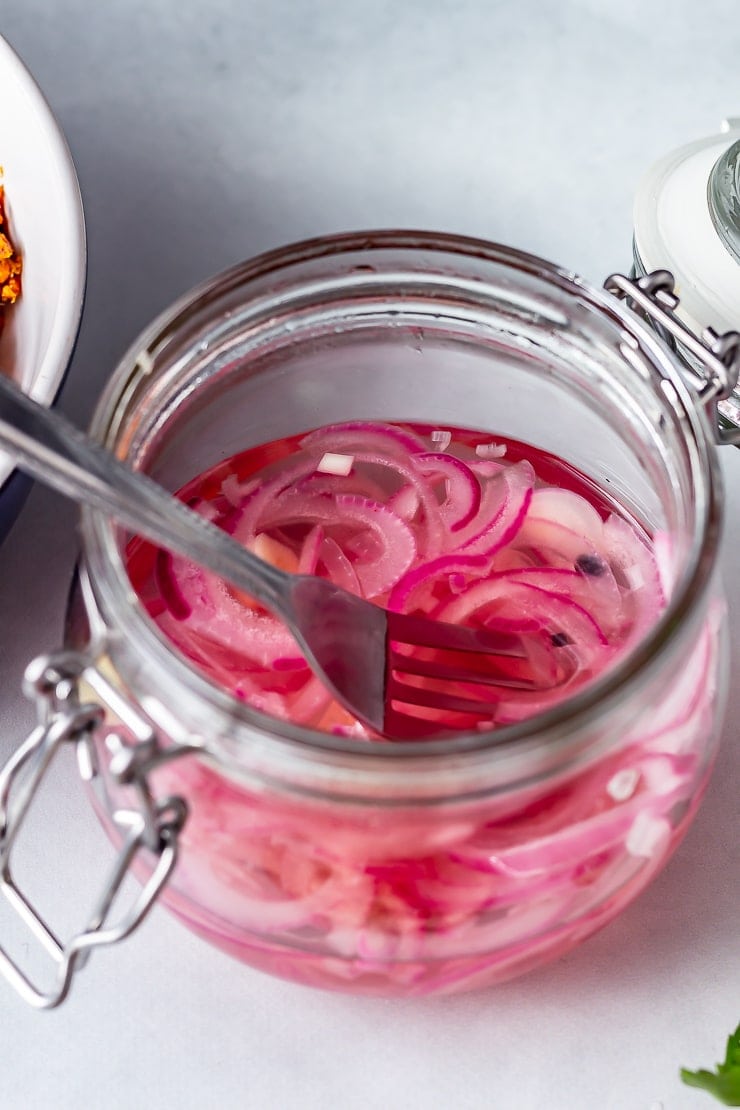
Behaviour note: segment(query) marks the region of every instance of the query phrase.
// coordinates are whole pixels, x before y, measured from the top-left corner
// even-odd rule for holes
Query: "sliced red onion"
[[[337,542],[330,537],[325,536],[322,541],[318,556],[319,567],[323,566],[326,570],[328,578],[343,588],[358,595],[362,595],[362,589],[355,569],[350,561]]]
[[[218,577],[178,557],[172,557],[171,574],[178,585],[180,601],[190,608],[186,621],[176,617],[170,621],[161,620],[162,626],[181,648],[191,639],[197,636],[212,644],[214,652],[227,652],[234,660],[234,666],[238,667],[240,658],[250,659],[260,666],[271,666],[275,658],[300,656],[300,651],[293,636],[281,622],[261,608],[252,608],[236,597]]]
[[[410,485],[405,485],[390,497],[387,502],[388,507],[408,523],[412,522],[417,514],[421,503],[419,495],[414,487]]]
[[[576,653],[584,669],[604,663],[603,649],[608,648],[609,642],[603,631],[589,612],[568,597],[537,587],[517,582],[507,576],[501,575],[472,586],[452,601],[441,607],[435,614],[439,619],[461,624],[473,622],[487,624],[490,618],[531,622],[540,632],[550,637],[553,647],[562,646]]]
[[[603,545],[598,548],[583,534],[565,526],[557,519],[534,516],[530,505],[530,511],[517,539],[517,546],[523,549],[531,549],[537,559],[545,566],[569,569],[575,569],[577,560],[585,555],[595,560],[602,559],[598,552],[603,550]]]
[[[442,477],[445,482],[445,499],[439,507],[439,512],[446,527],[453,532],[457,532],[470,522],[479,510],[481,502],[481,488],[479,480],[467,465],[461,460],[450,454],[428,453],[416,456],[415,465],[420,472],[429,478]]]
[[[622,588],[625,604],[631,604],[631,628],[626,642],[632,643],[643,635],[654,623],[667,601],[654,556],[646,542],[640,538],[636,530],[616,514],[611,514],[604,523],[603,529],[604,545],[604,555],[608,560],[617,580]]]
[[[351,453],[355,444],[363,451],[391,452],[406,457],[427,449],[424,440],[409,429],[390,424],[363,422],[349,422],[318,429],[303,437],[299,443],[302,448],[315,452],[324,452]]]
[[[471,622],[521,635],[526,646],[525,658],[507,663],[509,679],[527,674],[535,686],[522,690],[492,688],[491,722],[505,723],[541,710],[604,668],[615,652],[641,634],[662,607],[670,574],[670,553],[661,559],[668,569],[659,571],[654,553],[631,524],[616,516],[605,521],[585,496],[538,481],[530,461],[507,462],[506,444],[470,442],[439,429],[422,437],[408,428],[352,422],[308,434],[293,454],[274,452],[263,477],[248,473],[243,465],[226,466],[220,482],[205,478],[197,488],[194,506],[267,560],[292,572],[324,575],[349,590],[380,601],[399,611],[416,611],[454,622]],[[155,590],[146,593],[147,608],[184,644],[186,630],[192,629],[197,657],[225,680],[235,673],[240,652],[248,670],[237,692],[247,700],[258,693],[262,706],[278,698],[280,715],[334,729],[354,729],[352,721],[315,691],[294,642],[275,618],[213,577],[168,557],[157,564]],[[420,736],[427,720],[439,725],[438,710],[418,710]],[[447,725],[468,728],[470,723],[454,713]]]
[[[294,491],[288,491],[275,498],[271,506],[265,506],[260,518],[260,527],[268,529],[278,524],[306,523],[312,525],[321,524],[328,530],[339,528],[356,536],[364,531],[370,531],[374,542],[372,552],[365,544],[365,553],[354,561],[354,567],[364,595],[371,598],[390,589],[412,563],[417,552],[414,536],[408,525],[384,505],[354,495],[340,494],[332,499],[322,496],[309,497]],[[347,539],[339,546],[346,547]]]
[[[506,464],[491,458],[481,459],[477,457],[470,460],[466,460],[467,464],[472,472],[480,479],[484,481],[490,479],[503,472],[506,468]]]
[[[452,554],[437,557],[409,570],[394,586],[387,601],[388,608],[397,611],[413,611],[426,599],[427,607],[431,602],[432,588],[453,574],[462,574],[466,580],[484,575],[491,559],[484,555],[466,555]]]
[[[402,489],[407,485],[412,487],[417,495],[422,516],[420,523],[425,533],[423,540],[425,549],[430,556],[439,552],[445,544],[446,526],[430,480],[418,471],[415,458],[410,462],[392,457],[385,457],[379,454],[357,451],[355,455],[356,462],[375,467],[391,473]]]
[[[243,508],[250,497],[256,494],[259,489],[259,483],[253,480],[240,480],[236,473],[230,472],[224,479],[221,485],[221,491],[232,507]]]
[[[288,706],[291,717],[310,725],[315,723],[318,717],[328,706],[333,699],[327,687],[312,673],[302,689],[290,699]]]
[[[395,807],[393,821],[373,822],[310,798],[236,784],[200,760],[175,761],[159,769],[158,790],[198,798],[184,830],[187,845],[179,881],[186,897],[206,891],[217,912],[258,932],[277,970],[327,986],[354,979],[415,992],[481,984],[598,925],[645,882],[680,836],[698,796],[717,691],[718,615],[711,610],[686,663],[631,732],[555,781],[523,783],[515,798],[490,796],[437,823],[416,808]],[[224,528],[239,514],[240,533],[250,542],[261,533],[277,546],[263,552],[360,592],[389,582],[378,600],[393,607],[521,634],[526,657],[504,663],[509,678],[528,675],[536,681],[530,689],[490,688],[490,715],[482,730],[532,718],[599,674],[657,618],[673,586],[677,564],[668,537],[647,538],[630,519],[600,515],[584,496],[543,484],[523,463],[471,458],[476,437],[456,433],[447,464],[413,431],[352,423],[314,433],[304,451],[268,468],[263,488],[238,479],[203,493],[203,510]],[[325,691],[278,620],[181,559],[155,559],[146,546],[133,557],[145,581],[139,592],[163,631],[198,667],[248,705],[276,717],[353,738],[368,735]],[[468,717],[429,708],[418,711],[407,738],[426,738],[431,728],[471,729]],[[325,451],[365,456],[348,477],[309,472]],[[479,505],[456,529],[469,491],[469,474],[479,486]],[[442,533],[434,535],[425,522],[435,512]],[[438,456],[432,470],[423,457]]]
[[[329,475],[315,471],[305,476],[283,491],[285,494],[303,492],[311,496],[322,494],[332,498],[341,493],[358,495],[378,502],[387,503],[387,490],[379,480],[377,475],[364,468],[355,467],[349,475]]]
[[[312,575],[316,574],[322,545],[324,538],[324,530],[320,525],[316,525],[308,534],[302,545],[297,567],[297,573],[301,574]]]
[[[492,555],[514,539],[525,521],[532,495],[535,475],[532,466],[526,462],[519,462],[506,469],[490,483],[483,496],[478,514],[460,535],[461,546],[466,552]]]
[[[514,568],[497,572],[513,582],[534,586],[573,601],[591,614],[609,639],[620,632],[625,618],[621,593],[608,564],[604,563],[599,575],[585,575],[576,570],[557,567],[531,567]]]
[[[602,536],[602,519],[594,507],[580,495],[570,490],[551,486],[537,489],[533,493],[530,510],[530,517],[553,521],[590,541],[589,546],[600,547]]]

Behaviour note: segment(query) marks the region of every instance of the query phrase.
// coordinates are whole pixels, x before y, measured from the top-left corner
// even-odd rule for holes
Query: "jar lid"
[[[639,275],[664,268],[673,274],[680,305],[675,314],[693,331],[700,335],[708,326],[719,332],[740,330],[740,121],[739,117],[726,120],[718,134],[696,141],[671,152],[652,165],[638,186],[633,209],[635,269]],[[736,389],[734,396],[721,403],[721,411],[734,425],[740,425],[740,395]]]
[[[738,264],[740,264],[740,139],[728,147],[714,165],[709,180],[707,197],[714,226],[723,243]]]

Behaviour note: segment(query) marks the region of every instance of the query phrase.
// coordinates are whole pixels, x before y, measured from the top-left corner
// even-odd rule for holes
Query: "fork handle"
[[[41,482],[77,502],[91,506],[113,517],[131,530],[164,547],[188,558],[256,597],[282,616],[288,576],[251,553],[223,531],[200,516],[147,476],[124,465],[110,452],[82,433],[60,414],[33,401],[0,372],[0,445],[10,453],[20,469]]]

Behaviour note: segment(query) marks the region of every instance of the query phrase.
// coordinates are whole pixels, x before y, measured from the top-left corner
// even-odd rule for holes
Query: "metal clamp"
[[[730,398],[737,385],[740,374],[740,333],[732,331],[719,335],[711,328],[706,328],[700,338],[677,317],[676,312],[680,302],[674,287],[674,276],[668,270],[657,270],[635,279],[619,274],[611,274],[604,283],[604,288],[617,297],[626,300],[656,325],[658,331],[674,345],[684,358],[685,376],[701,403],[712,410],[717,443],[740,445],[740,429],[733,417],[736,406],[730,405],[728,412],[723,413],[720,406]]]
[[[185,802],[177,796],[154,800],[147,783],[147,774],[156,763],[194,750],[186,746],[171,752],[157,751],[156,739],[150,735],[127,745],[119,741],[119,750],[110,763],[110,776],[117,784],[133,786],[142,808],[112,810],[113,821],[123,830],[123,843],[103,891],[84,929],[63,944],[14,883],[11,867],[12,850],[35,795],[56,753],[69,742],[77,747],[81,765],[90,768],[90,778],[96,775],[91,762],[92,738],[104,720],[105,711],[99,704],[79,704],[77,693],[80,677],[90,671],[89,661],[75,652],[35,660],[26,671],[25,692],[36,704],[40,722],[0,773],[0,890],[49,955],[56,969],[53,985],[48,991],[35,986],[8,953],[0,947],[0,971],[28,1003],[41,1010],[56,1007],[67,996],[75,970],[80,968],[93,948],[114,944],[128,936],[146,916],[177,863],[178,836],[188,814]],[[133,903],[117,924],[107,923],[111,907],[138,854],[145,850],[155,857],[154,869]]]

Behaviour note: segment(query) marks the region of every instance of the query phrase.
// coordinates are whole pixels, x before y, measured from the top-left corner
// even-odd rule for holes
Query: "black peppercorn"
[[[581,554],[575,561],[575,566],[582,574],[594,577],[599,577],[605,573],[606,567],[604,563],[597,555],[587,554]]]

